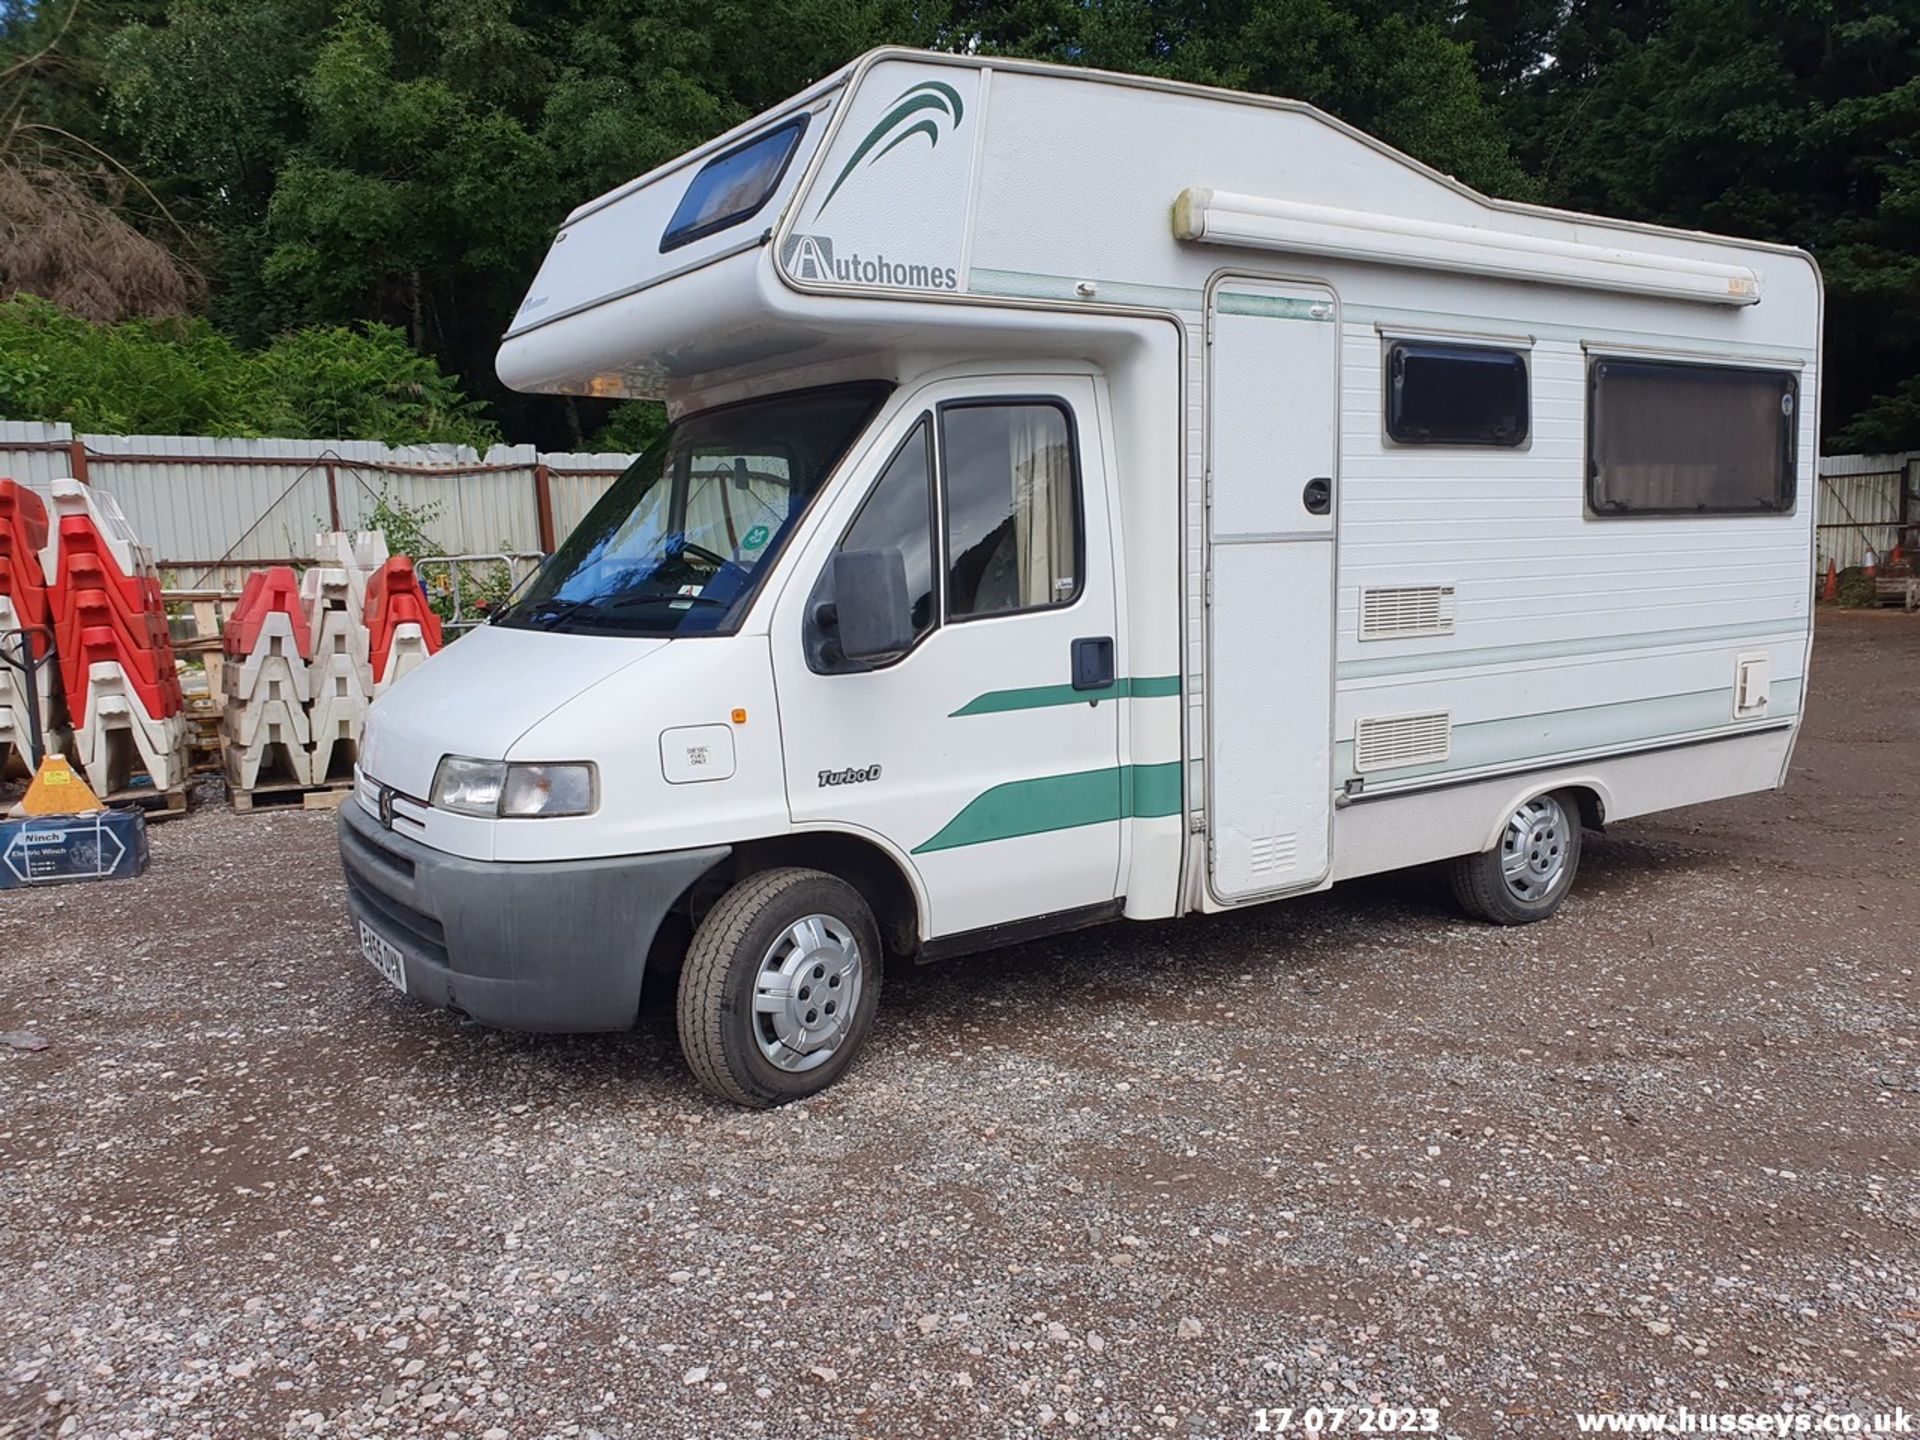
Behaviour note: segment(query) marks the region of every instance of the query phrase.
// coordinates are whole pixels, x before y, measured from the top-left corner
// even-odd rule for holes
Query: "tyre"
[[[1577,874],[1582,846],[1579,805],[1571,793],[1562,791],[1536,797],[1522,804],[1509,818],[1500,842],[1484,853],[1456,858],[1450,865],[1450,879],[1457,901],[1470,915],[1495,923],[1512,926],[1547,919],[1560,908]]]
[[[874,914],[856,889],[834,876],[808,869],[784,868],[752,874],[728,890],[702,920],[688,949],[677,990],[677,1026],[682,1051],[697,1081],[712,1094],[750,1108],[769,1108],[817,1093],[838,1079],[852,1063],[871,1032],[882,981],[883,953]]]

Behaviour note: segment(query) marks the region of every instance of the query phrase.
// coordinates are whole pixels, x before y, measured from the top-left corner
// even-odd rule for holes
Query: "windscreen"
[[[779,395],[712,410],[678,420],[625,471],[496,623],[517,627],[609,634],[673,636],[733,630],[793,526],[887,393],[886,385],[863,384]]]

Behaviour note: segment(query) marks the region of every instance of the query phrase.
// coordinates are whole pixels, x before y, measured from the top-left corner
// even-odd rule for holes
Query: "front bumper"
[[[438,1007],[455,1009],[488,1026],[519,1031],[580,1032],[627,1029],[634,1023],[649,949],[662,919],[691,883],[731,852],[724,846],[630,857],[535,863],[489,863],[448,855],[384,829],[350,796],[340,808],[340,845],[352,916],[403,952],[408,993]]]

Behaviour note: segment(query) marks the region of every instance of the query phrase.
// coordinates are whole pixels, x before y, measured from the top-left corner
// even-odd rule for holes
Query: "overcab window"
[[[1797,378],[1788,372],[1660,361],[1594,358],[1589,369],[1588,496],[1590,509],[1597,516],[1777,513],[1794,509]]]
[[[751,218],[764,206],[782,179],[809,121],[804,113],[707,161],[692,179],[658,246],[663,253]]]

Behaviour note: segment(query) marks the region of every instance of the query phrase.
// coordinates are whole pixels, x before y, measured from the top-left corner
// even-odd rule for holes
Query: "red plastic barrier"
[[[443,642],[440,620],[427,603],[410,559],[404,556],[393,556],[369,580],[366,596],[365,622],[369,633],[369,647],[373,676],[377,684],[384,679],[394,633],[400,625],[414,623],[420,626],[429,653],[437,653]]]
[[[77,718],[88,705],[90,666],[105,661],[119,664],[149,718],[160,719],[179,713],[184,707],[157,574],[124,574],[87,514],[69,514],[59,517],[56,571],[49,589],[49,617],[56,633],[55,651],[70,705]]]
[[[49,598],[39,556],[48,536],[48,517],[44,503],[36,493],[8,478],[0,478],[0,596],[10,600],[17,624],[28,626],[49,625]],[[37,658],[45,658],[53,642],[47,635],[39,635],[34,640]]]
[[[227,623],[224,640],[226,651],[237,656],[249,656],[257,646],[265,620],[273,613],[284,613],[291,619],[298,650],[303,659],[311,659],[310,626],[298,579],[290,567],[281,566],[249,572],[239,604]]]
[[[48,516],[44,503],[36,493],[9,478],[0,477],[0,533],[13,532],[22,546],[36,556],[46,545],[48,534]]]

